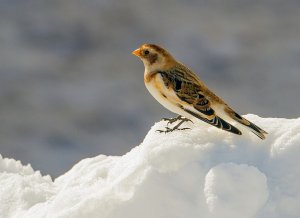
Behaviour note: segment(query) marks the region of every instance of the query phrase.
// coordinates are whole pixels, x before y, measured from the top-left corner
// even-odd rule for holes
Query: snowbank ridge
[[[69,171],[53,181],[49,176],[42,176],[39,172],[35,172],[30,166],[24,166],[18,161],[0,157],[0,217],[31,217],[80,218],[85,217],[122,218],[126,217],[135,218],[237,218],[296,218],[300,217],[300,118],[296,119],[262,118],[254,115],[247,115],[246,117],[270,133],[264,142],[251,134],[237,136],[207,125],[205,123],[185,124],[192,130],[178,131],[166,134],[159,134],[155,130],[163,128],[166,123],[160,122],[154,125],[147,135],[142,143],[123,156],[115,157],[100,155],[95,157],[82,160]]]

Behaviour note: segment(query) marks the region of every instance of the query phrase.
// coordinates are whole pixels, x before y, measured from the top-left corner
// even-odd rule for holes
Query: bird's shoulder
[[[158,71],[159,75],[161,75],[162,78],[166,86],[170,86],[171,85],[174,89],[175,87],[175,91],[179,91],[181,89],[194,89],[194,91],[200,91],[204,85],[194,72],[183,65],[179,63],[178,64],[168,69]]]
[[[211,101],[217,103],[224,103],[223,100],[212,92],[196,74],[191,70],[183,65],[179,63],[174,67],[164,71],[159,72],[166,87],[171,87],[176,93],[180,98],[188,100],[189,102],[193,102],[198,101],[202,103],[207,101]]]

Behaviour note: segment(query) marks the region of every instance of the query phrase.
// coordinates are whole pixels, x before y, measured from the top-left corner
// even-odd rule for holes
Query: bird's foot
[[[164,118],[161,120],[168,121],[167,125],[167,127],[165,127],[165,130],[156,130],[157,132],[162,133],[167,133],[172,132],[176,130],[186,130],[191,128],[179,128],[179,126],[185,122],[191,122],[193,123],[190,119],[182,117],[180,114],[178,117],[174,118]],[[172,128],[169,128],[168,126],[169,124],[173,124],[174,122],[178,121],[179,119],[180,121],[177,125]]]
[[[176,126],[173,128],[165,127],[165,130],[156,130],[156,132],[162,133],[166,133],[164,134],[171,132],[172,132],[176,130],[187,130],[191,128],[175,128]]]
[[[167,124],[167,125],[172,124],[177,121],[181,121],[182,123],[185,122],[192,122],[193,124],[192,120],[191,120],[180,115],[174,118],[162,118],[163,121],[168,121]]]

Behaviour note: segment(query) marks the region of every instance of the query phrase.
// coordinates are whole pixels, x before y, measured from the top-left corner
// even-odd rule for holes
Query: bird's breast
[[[173,90],[165,86],[162,76],[158,73],[156,73],[151,79],[149,82],[145,82],[146,87],[153,97],[161,104],[166,108],[171,111],[178,114],[181,114],[182,110],[179,106],[180,101],[176,95]]]

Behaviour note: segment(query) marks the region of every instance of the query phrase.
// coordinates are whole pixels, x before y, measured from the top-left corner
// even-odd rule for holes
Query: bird
[[[184,122],[190,121],[196,118],[209,124],[216,127],[234,134],[242,135],[242,132],[235,126],[236,124],[243,126],[261,139],[265,139],[268,133],[256,125],[237,113],[223,100],[211,91],[201,79],[190,69],[180,62],[175,59],[167,50],[160,46],[155,44],[144,44],[131,53],[139,58],[140,58],[144,65],[144,82],[147,89],[155,99],[167,109],[174,113],[179,115],[177,118],[163,119],[173,123],[179,120],[181,121],[172,129],[167,127],[166,131],[160,130],[160,132],[170,132],[176,130],[183,130],[188,128],[179,129],[179,126]],[[234,121],[235,125],[231,123]]]

